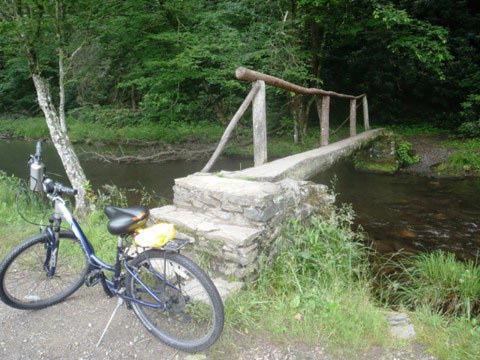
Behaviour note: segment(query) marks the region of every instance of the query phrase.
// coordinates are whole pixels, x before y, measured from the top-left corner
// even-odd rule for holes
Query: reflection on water
[[[441,248],[450,250],[465,258],[475,258],[480,252],[480,179],[433,179],[399,175],[394,176],[356,173],[350,164],[342,163],[316,177],[313,181],[329,185],[333,177],[337,178],[335,190],[338,194],[337,202],[351,203],[358,216],[358,221],[374,241],[376,247],[383,252],[391,252],[403,249],[410,251],[430,250]],[[85,171],[93,186],[98,187],[106,183],[112,183],[123,188],[136,188],[142,186],[168,199],[172,199],[172,187],[175,179],[199,171],[204,165],[206,161],[196,161],[190,162],[178,161],[159,164],[107,164],[91,161],[82,161]],[[27,177],[26,160],[34,150],[35,142],[0,141],[0,169],[23,178]],[[54,148],[50,145],[45,145],[44,156],[48,171],[60,174],[64,172]],[[222,159],[217,165],[216,169],[234,170],[251,166],[253,161],[233,159]]]
[[[172,188],[174,184],[174,179],[186,176],[200,170],[205,165],[207,160],[195,161],[175,161],[155,164],[151,163],[141,164],[107,164],[96,161],[81,160],[86,175],[94,188],[98,188],[107,183],[123,188],[138,188],[143,187],[148,190],[153,190],[157,194],[171,200],[173,196]],[[27,163],[28,156],[35,151],[35,142],[13,141],[0,140],[0,170],[24,178],[28,178]],[[52,144],[48,143],[44,145],[44,162],[47,167],[47,172],[61,175],[64,180],[58,180],[68,183],[63,167],[56,151]],[[236,170],[252,166],[253,160],[229,158],[220,158],[212,171],[223,169],[228,170]]]
[[[314,181],[327,184],[336,176],[337,180],[335,190],[338,194],[337,202],[350,203],[357,214],[357,221],[366,231],[374,242],[375,247],[382,252],[392,252],[400,250],[413,251],[443,249],[455,252],[462,258],[474,258],[480,255],[480,179],[436,179],[403,175],[392,176],[360,173],[355,172],[351,164],[342,163],[331,169],[327,173],[317,176]]]

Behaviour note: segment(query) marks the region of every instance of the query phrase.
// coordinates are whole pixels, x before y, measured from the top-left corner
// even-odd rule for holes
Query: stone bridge
[[[173,205],[152,209],[152,218],[157,222],[170,222],[176,225],[178,231],[190,237],[197,260],[213,274],[217,284],[223,281],[219,288],[223,290],[241,285],[243,280],[256,269],[259,254],[263,252],[268,254],[280,233],[282,224],[290,218],[306,219],[313,215],[320,215],[334,203],[335,199],[326,186],[306,181],[320,172],[325,170],[338,161],[369,145],[386,133],[382,128],[368,131],[341,141],[316,149],[277,160],[255,167],[233,172],[199,173],[175,180]]]

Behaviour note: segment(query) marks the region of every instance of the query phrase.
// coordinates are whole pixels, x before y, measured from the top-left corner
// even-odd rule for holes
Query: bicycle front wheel
[[[21,243],[0,263],[0,299],[9,306],[20,309],[33,310],[47,307],[62,301],[72,294],[84,283],[84,279],[89,269],[88,264],[80,243],[72,232],[60,232],[59,237],[59,243],[57,253],[52,255],[48,245],[50,241],[45,233],[34,236]],[[53,276],[49,276],[46,264],[53,256],[57,256],[56,269]]]
[[[193,352],[204,350],[212,345],[218,338],[223,330],[224,318],[223,303],[215,286],[208,276],[201,268],[188,258],[177,253],[168,253],[157,250],[148,250],[137,256],[130,265],[134,271],[136,278],[127,273],[126,284],[128,295],[138,301],[131,301],[131,305],[141,322],[161,341],[170,346],[184,351]]]

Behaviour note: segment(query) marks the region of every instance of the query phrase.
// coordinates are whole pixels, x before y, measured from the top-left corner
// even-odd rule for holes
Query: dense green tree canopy
[[[320,86],[326,89],[354,94],[367,92],[371,105],[372,117],[377,122],[429,121],[439,125],[457,126],[466,121],[478,121],[480,85],[480,9],[476,1],[372,0],[269,0],[261,2],[250,0],[226,1],[158,0],[94,1],[64,1],[68,15],[65,21],[65,49],[69,58],[66,87],[68,110],[93,105],[129,108],[142,113],[144,119],[164,123],[206,120],[226,123],[249,89],[234,78],[234,71],[239,65],[274,75],[305,86]],[[20,1],[4,0],[0,14],[0,114],[18,113],[31,114],[38,111],[26,55],[18,45],[7,9]],[[55,66],[57,41],[45,20],[40,28],[25,23],[27,30],[37,31],[34,44],[42,72],[53,81],[58,75]],[[268,104],[273,124],[291,115],[291,95],[271,89]],[[53,3],[48,0],[29,0],[30,11],[42,11],[48,17]]]

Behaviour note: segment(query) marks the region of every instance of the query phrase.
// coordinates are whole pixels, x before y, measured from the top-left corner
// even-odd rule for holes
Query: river
[[[443,249],[454,252],[460,257],[473,259],[480,254],[480,179],[475,178],[459,179],[435,179],[405,175],[380,175],[355,172],[350,162],[343,162],[312,180],[329,185],[334,180],[338,203],[351,203],[357,215],[357,224],[362,226],[372,240],[375,247],[382,253],[389,253],[403,249],[408,252],[416,252],[426,250]],[[95,161],[82,160],[82,165],[93,186],[97,188],[106,183],[114,184],[122,188],[135,188],[142,187],[161,196],[171,200],[174,179],[199,171],[204,165],[206,161],[177,161],[158,164],[106,164]],[[0,140],[0,170],[24,178],[28,177],[26,162],[29,154],[34,151],[35,142]],[[53,146],[46,144],[44,148],[44,159],[49,172],[65,176],[62,166]],[[215,169],[235,170],[251,166],[252,160],[229,158],[222,158]]]

